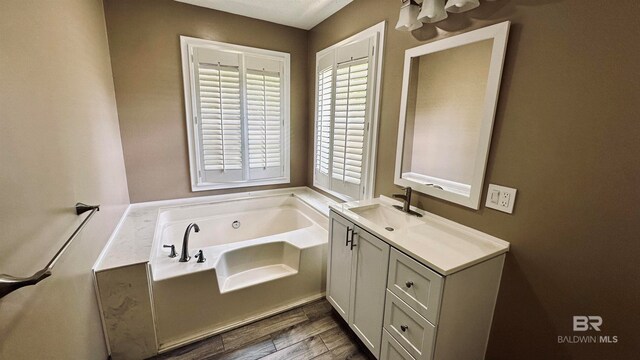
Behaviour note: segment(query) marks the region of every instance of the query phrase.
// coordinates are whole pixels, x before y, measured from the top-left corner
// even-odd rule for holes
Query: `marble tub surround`
[[[389,244],[444,275],[449,275],[506,252],[509,250],[509,243],[503,240],[419,209],[412,207],[413,210],[423,215],[422,217],[411,216],[393,208],[392,205],[401,205],[401,202],[382,196],[378,198],[330,205],[331,209],[367,229],[377,236],[386,239]],[[393,227],[393,231],[386,230],[387,225]]]
[[[298,200],[313,213],[314,221],[326,222],[330,206],[334,201],[306,187],[249,192],[215,196],[131,204],[123,216],[93,268],[98,299],[106,339],[113,359],[139,359],[157,354],[160,349],[167,349],[194,341],[212,333],[210,323],[198,324],[197,332],[176,327],[183,332],[171,332],[174,326],[163,326],[165,330],[158,333],[158,305],[154,303],[155,291],[166,297],[174,294],[176,282],[166,281],[153,285],[150,263],[155,232],[162,210],[188,208],[194,205],[205,205],[248,199],[291,196]],[[281,297],[269,295],[277,306],[276,313],[318,298],[324,290],[324,268],[315,265],[274,283],[278,291],[273,292],[259,284],[255,289],[277,294]],[[320,244],[310,243],[308,238],[300,238],[293,242],[305,251],[300,258],[300,264],[312,262],[319,258],[323,262],[326,255]],[[247,319],[230,318],[232,325],[218,324],[220,331],[271,315],[266,308],[260,309],[258,304],[247,304],[245,311],[248,315]],[[159,306],[163,320],[173,315],[175,308],[180,308],[183,303],[173,303],[169,302]],[[247,296],[245,290],[234,291],[234,296],[222,298],[223,302],[234,306]],[[239,245],[230,244],[217,249],[218,253],[206,253],[206,257],[216,259],[225,251],[231,250]],[[315,226],[307,230],[321,234],[326,243],[326,223],[325,226]],[[298,288],[300,293],[289,299],[285,296],[287,288]],[[190,289],[186,293],[197,291],[201,286],[193,286],[192,280],[183,285]],[[194,258],[190,263],[179,263],[187,268],[199,265]],[[214,276],[211,282],[211,290],[218,287]],[[197,249],[190,246],[192,256]],[[210,265],[215,262],[208,260],[205,264]],[[210,276],[205,272],[203,276]]]
[[[112,358],[117,359],[140,359],[152,356],[157,353],[157,343],[152,310],[150,293],[148,288],[146,264],[135,264],[96,273],[97,291],[102,310],[103,323]]]
[[[134,264],[142,264],[148,261],[151,248],[151,242],[144,240],[153,238],[158,212],[157,207],[132,204],[125,212],[118,226],[112,235],[104,250],[94,266],[94,272],[104,271]]]

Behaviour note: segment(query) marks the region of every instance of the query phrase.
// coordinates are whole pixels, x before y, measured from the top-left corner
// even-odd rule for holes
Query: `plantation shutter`
[[[240,69],[240,58],[238,54],[202,48],[196,48],[193,55],[195,84],[195,108],[197,127],[197,138],[201,150],[199,154],[199,171],[201,180],[208,182],[220,182],[239,181],[243,179],[242,116]]]
[[[314,165],[315,167],[315,178],[318,185],[328,188],[330,186],[329,177],[331,166],[330,162],[331,158],[330,150],[331,146],[331,141],[333,90],[334,51],[318,59],[317,74],[317,87],[316,92],[317,96],[316,117],[315,157]]]
[[[336,52],[335,101],[333,117],[332,160],[331,189],[357,199],[361,197],[363,186],[362,178],[365,164],[364,154],[366,145],[365,141],[370,109],[370,65],[372,49],[372,39],[368,38],[339,48]]]
[[[284,109],[283,100],[284,89],[282,62],[264,58],[246,56],[245,60],[246,74],[246,95],[248,150],[249,179],[262,179],[283,176],[284,154],[283,150],[284,128]]]

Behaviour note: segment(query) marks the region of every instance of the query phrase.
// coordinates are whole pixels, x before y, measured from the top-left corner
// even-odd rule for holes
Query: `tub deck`
[[[227,201],[256,196],[284,194],[292,194],[299,198],[327,217],[329,216],[329,205],[336,202],[306,187],[291,188],[239,193],[182,199],[168,200],[131,204],[124,214],[92,269],[94,273],[139,264],[146,264],[150,259],[153,240],[157,222],[159,209],[167,206],[190,205],[196,205],[209,203],[213,201]]]

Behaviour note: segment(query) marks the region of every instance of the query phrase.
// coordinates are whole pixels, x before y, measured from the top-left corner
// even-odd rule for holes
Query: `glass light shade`
[[[473,9],[479,6],[479,0],[448,0],[445,6],[446,11],[453,13],[459,13],[468,11]]]
[[[414,3],[410,1],[401,7],[398,22],[396,26],[396,30],[407,31],[412,31],[419,28],[423,26],[422,22],[418,21],[417,18],[420,11],[420,7]]]
[[[422,8],[418,16],[418,20],[424,23],[434,23],[446,19],[448,16],[444,6],[445,4],[445,0],[423,0]]]

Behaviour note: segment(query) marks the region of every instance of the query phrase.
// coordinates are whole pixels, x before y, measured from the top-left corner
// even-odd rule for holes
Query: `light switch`
[[[510,214],[513,213],[513,209],[517,190],[515,189],[497,185],[493,184],[490,184],[488,190],[486,202],[486,207],[494,209],[505,212]]]
[[[493,204],[497,205],[499,202],[500,191],[494,189],[493,191],[489,191],[489,198],[492,204]]]

